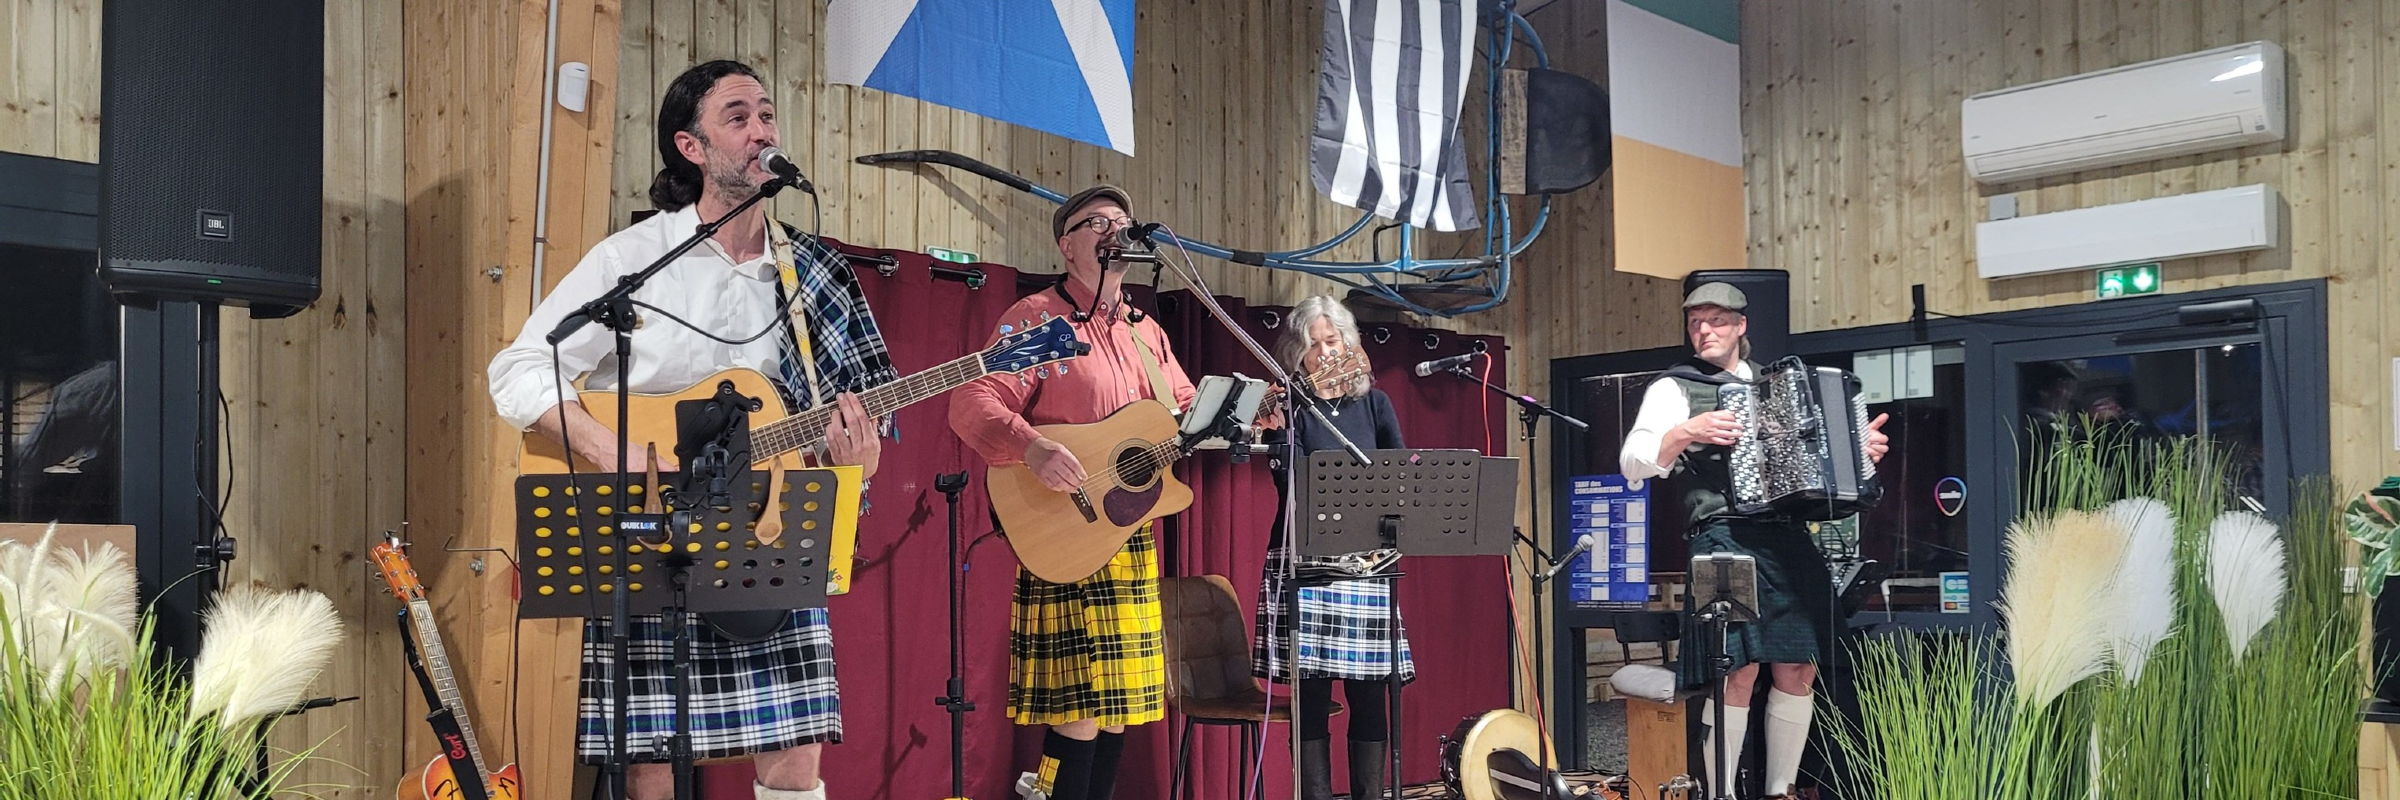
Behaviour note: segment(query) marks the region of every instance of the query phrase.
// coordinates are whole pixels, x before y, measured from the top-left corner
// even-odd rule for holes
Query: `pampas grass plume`
[[[2005,547],[2010,569],[1999,608],[2007,624],[2007,643],[2019,701],[2043,709],[2077,683],[2106,669],[2110,642],[2107,604],[2112,594],[2112,580],[2124,559],[2128,533],[2105,513],[2070,511],[2048,519],[2020,520],[2008,530]]]
[[[2274,523],[2250,511],[2233,511],[2221,515],[2210,525],[2206,576],[2209,587],[2225,625],[2233,656],[2237,663],[2260,631],[2272,620],[2287,588],[2285,556]]]
[[[2174,513],[2161,501],[2141,496],[2118,501],[2104,508],[2104,514],[2127,531],[2125,556],[2113,582],[2109,635],[2111,653],[2128,683],[2138,681],[2149,658],[2157,646],[2171,635],[2176,615],[2174,535]]]
[[[230,731],[299,705],[310,684],[326,666],[343,636],[340,620],[331,601],[317,591],[303,590],[281,592],[238,586],[220,595],[207,615],[207,626],[201,650],[194,663],[192,706],[194,717],[218,714],[221,727]]]

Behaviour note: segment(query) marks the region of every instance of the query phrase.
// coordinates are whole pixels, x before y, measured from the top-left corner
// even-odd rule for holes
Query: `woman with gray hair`
[[[1298,613],[1288,611],[1295,591],[1283,581],[1291,566],[1280,502],[1271,535],[1258,609],[1253,664],[1258,677],[1298,682],[1302,799],[1331,800],[1329,714],[1333,681],[1343,681],[1349,710],[1350,797],[1375,797],[1383,792],[1389,728],[1387,710],[1394,674],[1403,682],[1415,677],[1403,627],[1400,633],[1400,664],[1390,665],[1389,585],[1360,579],[1297,587]],[[1335,428],[1362,449],[1392,449],[1405,447],[1389,397],[1374,387],[1353,314],[1333,297],[1318,295],[1306,298],[1293,307],[1277,345],[1277,357],[1314,395],[1294,400],[1318,405]],[[1260,418],[1270,444],[1295,443],[1293,457],[1342,447],[1313,414],[1301,413],[1287,425],[1279,409]],[[1279,502],[1292,476],[1283,458],[1275,461]],[[1294,615],[1300,635],[1297,657],[1290,650]]]

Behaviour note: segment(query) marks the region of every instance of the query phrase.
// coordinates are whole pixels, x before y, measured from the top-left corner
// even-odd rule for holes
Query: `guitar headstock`
[[[1091,345],[1081,341],[1069,321],[1064,318],[1054,318],[1041,325],[1004,336],[982,352],[983,367],[992,374],[1021,372],[1043,365],[1066,360],[1088,353]]]
[[[1316,371],[1297,377],[1298,382],[1310,389],[1326,386],[1340,386],[1371,374],[1371,366],[1360,351],[1354,349],[1346,351],[1335,360],[1320,365]],[[1283,386],[1270,387],[1269,400],[1277,400],[1282,396]]]
[[[370,560],[374,563],[388,590],[403,601],[421,600],[425,597],[424,589],[404,550],[405,546],[397,536],[387,535],[386,541],[370,547]]]

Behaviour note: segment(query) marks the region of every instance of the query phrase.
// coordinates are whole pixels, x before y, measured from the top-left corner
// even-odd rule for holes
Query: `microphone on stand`
[[[807,179],[796,164],[779,147],[769,147],[761,151],[758,160],[763,168],[783,179],[803,193],[814,195],[813,184]]]
[[[1104,263],[1153,263],[1157,261],[1156,244],[1151,237],[1161,226],[1157,223],[1135,223],[1117,229],[1108,241],[1100,247],[1105,254]]]
[[[1471,352],[1418,363],[1414,368],[1414,374],[1419,377],[1428,377],[1439,372],[1444,372],[1464,364],[1483,354],[1478,352]]]
[[[1595,534],[1587,533],[1578,539],[1575,547],[1553,564],[1549,568],[1542,577],[1543,582],[1549,581],[1566,568],[1576,558],[1592,550],[1596,544]]]

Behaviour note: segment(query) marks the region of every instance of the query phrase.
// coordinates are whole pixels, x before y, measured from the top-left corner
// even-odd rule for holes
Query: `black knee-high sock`
[[[1087,791],[1083,800],[1113,800],[1119,766],[1124,749],[1124,734],[1101,732],[1095,741]]]
[[[1087,800],[1091,774],[1095,759],[1095,741],[1073,739],[1053,730],[1046,734],[1043,748],[1044,766],[1050,780],[1049,800]]]
[[[1299,706],[1301,741],[1311,741],[1329,738],[1329,721],[1333,679],[1319,678],[1307,678],[1300,681],[1299,690]]]
[[[1345,695],[1349,704],[1348,739],[1355,742],[1385,742],[1389,737],[1388,706],[1392,684],[1390,680],[1344,680]]]

